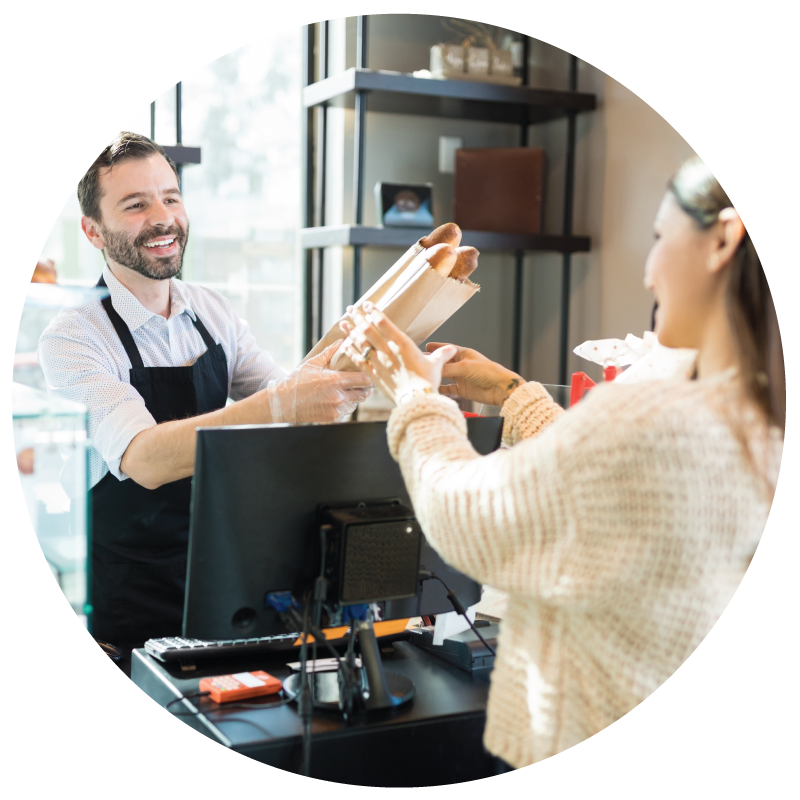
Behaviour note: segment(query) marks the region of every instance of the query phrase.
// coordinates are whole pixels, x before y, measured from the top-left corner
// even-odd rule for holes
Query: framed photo
[[[432,212],[432,184],[405,184],[378,182],[375,187],[377,215],[382,225],[388,227],[409,227],[430,228],[434,227],[434,218]]]

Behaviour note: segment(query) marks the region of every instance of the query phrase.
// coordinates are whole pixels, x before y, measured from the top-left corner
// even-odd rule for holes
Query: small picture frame
[[[378,182],[375,187],[376,209],[379,222],[386,227],[398,227],[431,228],[435,227],[432,211],[432,183],[419,184]]]

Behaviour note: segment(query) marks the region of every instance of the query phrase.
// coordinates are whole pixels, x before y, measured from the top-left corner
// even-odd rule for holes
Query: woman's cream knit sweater
[[[585,400],[565,414],[538,383],[522,384],[504,404],[504,439],[514,447],[479,458],[465,436],[465,421],[452,400],[434,394],[417,397],[394,410],[388,426],[389,447],[400,465],[417,515],[429,541],[450,564],[478,580],[509,593],[508,611],[502,623],[484,738],[487,749],[517,767],[536,762],[582,741],[623,716],[664,682],[702,641],[729,602],[754,553],[769,512],[769,499],[720,409],[734,407],[735,378],[730,374],[706,380],[600,386]],[[768,445],[754,451],[767,462],[770,479],[777,478],[783,439],[774,431]]]

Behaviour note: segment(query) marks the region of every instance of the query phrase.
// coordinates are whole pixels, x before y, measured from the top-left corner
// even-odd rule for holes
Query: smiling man
[[[338,373],[327,368],[334,346],[287,375],[257,345],[248,327],[220,293],[177,280],[190,229],[175,167],[159,145],[138,134],[121,133],[101,154],[78,184],[82,229],[92,245],[102,251],[106,263],[98,285],[108,287],[111,297],[59,313],[39,340],[39,359],[51,393],[85,404],[88,410],[90,500],[92,508],[92,581],[93,633],[97,639],[124,647],[139,645],[149,638],[180,635],[189,527],[189,510],[197,427],[276,422],[338,422],[369,394],[368,381],[358,373]],[[80,467],[68,461],[65,470]]]

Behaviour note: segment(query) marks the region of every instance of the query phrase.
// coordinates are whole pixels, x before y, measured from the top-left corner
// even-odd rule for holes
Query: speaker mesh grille
[[[340,603],[348,604],[412,597],[416,594],[420,538],[420,528],[415,520],[396,521],[348,526],[343,563]]]

